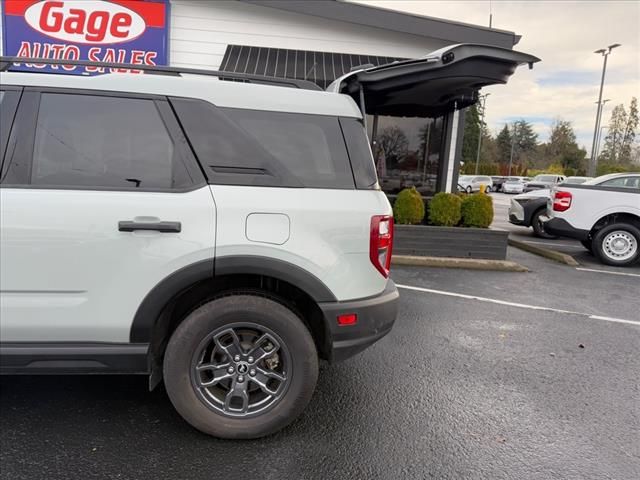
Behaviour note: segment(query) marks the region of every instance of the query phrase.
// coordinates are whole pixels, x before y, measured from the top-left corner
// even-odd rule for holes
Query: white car
[[[468,193],[476,192],[480,191],[481,185],[485,185],[485,191],[488,192],[492,191],[493,185],[493,181],[490,176],[463,175],[458,178],[458,183],[462,189]]]
[[[519,194],[523,193],[526,182],[526,177],[508,177],[502,185],[502,192],[505,193]]]
[[[549,219],[544,222],[544,230],[550,234],[578,239],[604,263],[616,266],[629,266],[640,260],[640,173],[621,173],[602,176],[578,185],[563,184],[552,187],[551,197],[548,201],[548,213]]]

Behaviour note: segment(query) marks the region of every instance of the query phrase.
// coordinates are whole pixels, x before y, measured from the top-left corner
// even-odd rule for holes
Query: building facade
[[[217,1],[179,0],[149,0],[146,4],[164,4],[166,15],[165,43],[166,55],[159,55],[174,66],[228,71],[309,80],[325,88],[338,77],[362,65],[382,65],[405,59],[419,58],[442,47],[462,43],[493,45],[511,49],[520,38],[514,33],[371,7],[339,0],[239,0]],[[464,109],[455,109],[434,117],[407,114],[367,116],[367,125],[374,158],[383,189],[392,195],[409,186],[415,186],[425,197],[439,191],[455,191],[462,140]],[[5,14],[22,15],[23,10],[17,11],[15,0],[2,0],[3,16],[3,46],[18,42],[19,30],[13,29]],[[93,4],[110,3],[132,6],[132,0],[92,0]],[[26,4],[46,4],[48,0],[34,0]],[[156,14],[141,14],[145,22]],[[16,55],[7,50],[4,55]],[[123,54],[124,59],[132,58]]]

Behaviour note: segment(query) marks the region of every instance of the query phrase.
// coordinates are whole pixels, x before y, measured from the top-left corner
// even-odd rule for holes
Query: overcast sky
[[[488,26],[490,8],[493,14],[493,28],[513,31],[523,37],[515,49],[538,56],[543,60],[530,71],[524,66],[519,69],[506,86],[494,86],[483,89],[483,93],[490,92],[487,102],[487,123],[494,133],[503,127],[504,123],[523,118],[532,123],[542,142],[548,138],[549,126],[555,117],[560,117],[573,123],[580,144],[590,153],[602,64],[602,57],[592,52],[614,43],[622,43],[609,57],[603,98],[612,100],[605,105],[602,124],[607,126],[613,106],[624,103],[627,108],[632,96],[640,97],[640,0],[618,1],[518,1],[460,0],[454,1],[424,0],[357,0],[371,5],[479,25]]]

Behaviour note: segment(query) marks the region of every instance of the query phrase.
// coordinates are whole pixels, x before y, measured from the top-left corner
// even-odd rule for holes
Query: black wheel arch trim
[[[252,274],[268,276],[291,284],[302,290],[317,302],[334,302],[338,300],[331,291],[318,277],[298,266],[289,262],[274,258],[252,255],[220,256],[215,259],[215,276],[238,274]]]
[[[168,303],[179,294],[200,282],[212,279],[216,276],[251,274],[268,276],[291,284],[302,290],[318,303],[323,302],[336,302],[336,298],[326,285],[314,275],[291,263],[278,259],[260,256],[246,255],[236,255],[206,259],[184,267],[168,276],[157,284],[146,296],[138,308],[133,321],[130,332],[130,342],[135,343],[151,343],[153,328]]]

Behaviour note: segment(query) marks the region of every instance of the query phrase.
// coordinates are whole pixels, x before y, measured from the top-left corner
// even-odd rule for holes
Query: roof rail
[[[83,60],[72,60],[18,57],[0,56],[0,72],[7,71],[16,64],[34,64],[80,66],[118,69],[135,70],[150,74],[177,76],[184,74],[214,76],[224,80],[230,80],[260,84],[275,85],[310,90],[318,90],[323,91],[321,87],[311,81],[294,79],[263,76],[241,73],[167,66],[145,65],[105,62],[95,62]]]

